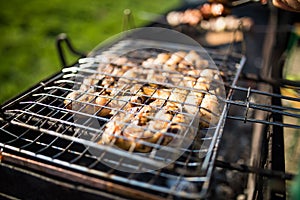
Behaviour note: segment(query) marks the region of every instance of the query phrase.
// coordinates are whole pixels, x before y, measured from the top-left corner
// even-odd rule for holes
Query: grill
[[[97,72],[93,69],[98,66],[99,56],[84,58],[79,60],[79,65],[68,68],[64,68],[63,72],[59,74],[49,81],[44,83],[42,87],[30,95],[26,95],[26,98],[4,107],[6,117],[8,121],[2,125],[2,129],[6,135],[3,148],[12,150],[18,147],[18,151],[30,156],[52,162],[58,165],[87,173],[88,176],[109,177],[109,179],[136,187],[143,187],[142,190],[151,189],[162,193],[167,196],[169,195],[194,199],[202,197],[207,189],[207,185],[202,185],[208,181],[211,174],[216,152],[215,146],[217,145],[228,109],[226,105],[221,114],[218,126],[209,128],[198,134],[206,136],[199,138],[197,142],[205,145],[201,145],[195,143],[191,149],[184,149],[184,154],[173,164],[162,170],[149,172],[143,175],[131,173],[132,174],[123,174],[103,166],[101,159],[108,159],[118,155],[117,159],[113,159],[109,162],[115,162],[110,166],[127,165],[126,169],[131,171],[130,167],[137,171],[136,166],[129,163],[140,163],[153,165],[159,161],[159,156],[155,154],[154,159],[150,159],[151,155],[145,156],[141,156],[116,149],[109,146],[103,146],[95,143],[92,138],[84,139],[85,132],[99,137],[103,132],[102,128],[96,129],[89,125],[91,119],[80,122],[80,118],[72,120],[76,113],[85,114],[79,108],[78,111],[71,111],[66,109],[63,102],[78,80],[78,76],[83,76],[82,73],[73,73],[80,70],[88,76]],[[233,87],[245,61],[245,57],[240,54],[217,53],[212,51],[210,55],[214,58],[214,61],[220,65],[224,66],[224,73],[233,73],[227,75],[227,85]],[[160,42],[143,40],[131,40],[129,39],[118,42],[101,54],[115,53],[130,48],[137,49],[144,46],[151,47],[151,49],[157,49],[162,46],[169,49],[192,50],[196,48],[172,43],[166,43],[162,45]],[[178,190],[181,184],[191,184],[195,191]],[[101,148],[101,153],[97,156],[92,156],[89,152],[93,148]],[[150,50],[146,50],[141,55],[147,55],[147,52],[153,54],[157,53]],[[99,120],[105,124],[110,119],[104,118],[100,118]],[[141,59],[135,57],[129,56],[133,60]],[[141,79],[137,79],[137,83],[144,81]],[[18,135],[12,129],[18,129]],[[199,159],[203,153],[205,155],[203,159]],[[125,157],[129,162],[123,161]],[[16,108],[16,103],[21,108]],[[81,106],[87,106],[88,102]],[[92,119],[98,117],[92,115]],[[27,99],[31,95],[32,99]],[[202,55],[205,53],[198,52]]]
[[[298,98],[281,95],[278,86],[290,88],[299,86],[295,82],[257,77],[242,73],[247,54],[243,51],[244,43],[234,43],[218,49],[201,49],[197,51],[199,55],[209,61],[209,66],[217,66],[223,79],[226,96],[216,95],[218,100],[222,106],[222,111],[218,114],[218,123],[208,128],[196,128],[192,122],[183,126],[190,130],[177,137],[182,140],[186,140],[186,134],[196,129],[197,133],[189,145],[179,148],[175,146],[165,146],[167,153],[181,152],[174,162],[167,160],[165,166],[161,168],[162,159],[158,153],[153,153],[164,147],[158,143],[144,143],[154,149],[151,153],[135,153],[132,148],[127,151],[108,145],[101,145],[97,144],[107,124],[112,118],[100,117],[94,113],[83,112],[84,107],[94,105],[92,101],[83,103],[79,109],[71,110],[64,104],[68,94],[82,86],[85,78],[99,72],[119,79],[123,77],[97,71],[98,63],[103,63],[102,56],[124,52],[129,52],[126,56],[130,62],[140,63],[147,58],[156,56],[164,50],[158,50],[163,47],[172,53],[178,50],[186,51],[195,50],[195,46],[171,42],[145,39],[132,39],[125,37],[120,40],[116,40],[96,48],[89,56],[79,59],[77,63],[69,67],[65,67],[61,72],[35,86],[20,96],[8,102],[1,107],[0,131],[1,163],[4,167],[14,166],[15,170],[20,171],[24,170],[33,175],[38,174],[40,178],[47,177],[57,184],[69,188],[75,184],[75,190],[109,199],[159,199],[163,198],[178,199],[199,199],[207,197],[210,189],[214,168],[218,167],[251,173],[247,186],[260,193],[265,184],[260,181],[265,177],[274,178],[283,184],[284,180],[293,178],[293,174],[285,173],[279,163],[283,163],[282,147],[277,146],[283,142],[282,133],[284,127],[295,129],[300,129],[299,125],[283,122],[282,117],[286,116],[299,119],[299,109],[281,105],[281,100],[287,100],[291,102],[300,102]],[[225,124],[232,122],[242,126],[250,123],[254,132],[253,141],[257,140],[258,145],[252,147],[252,166],[242,165],[216,160]],[[142,84],[158,84],[141,78],[128,78],[127,81]],[[168,83],[163,86],[173,90],[178,88],[190,91],[193,89],[176,86]],[[285,191],[271,191],[275,194],[281,193],[285,198]],[[140,49],[144,47],[148,47],[137,52],[130,49]],[[133,173],[139,169],[144,173]],[[192,121],[197,123],[197,118],[193,117]],[[119,166],[127,172],[119,171]],[[207,53],[212,58],[213,62],[207,57]],[[114,101],[116,97],[111,97],[110,101]],[[102,108],[109,108],[107,104]],[[271,162],[278,164],[271,166]],[[125,104],[130,102],[124,99]],[[82,114],[88,118],[80,117]],[[219,84],[218,81],[211,84]],[[262,145],[265,149],[262,153]],[[88,90],[83,93],[88,94]],[[261,134],[262,129],[265,134]],[[148,170],[154,168],[158,170]]]

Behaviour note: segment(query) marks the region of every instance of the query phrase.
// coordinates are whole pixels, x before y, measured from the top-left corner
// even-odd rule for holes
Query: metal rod
[[[288,112],[279,110],[279,108],[284,109],[284,107],[280,106],[275,106],[264,104],[258,104],[252,103],[245,101],[247,102],[235,101],[226,101],[226,103],[233,105],[244,107],[247,109],[252,108],[256,110],[261,110],[266,112],[279,114],[284,116],[288,116],[298,118],[300,118],[300,114],[296,114],[292,112]],[[291,109],[295,111],[300,111],[299,109]],[[278,109],[273,109],[273,108],[277,108]]]
[[[265,120],[257,119],[252,119],[248,118],[247,121],[248,122],[263,124],[268,125],[273,125],[283,127],[293,128],[296,129],[300,129],[300,125],[291,124],[278,122],[274,122],[268,121],[264,119]],[[227,118],[230,119],[242,121],[244,121],[244,116],[232,116],[228,115]]]
[[[283,126],[274,125],[272,128],[271,149],[271,169],[273,170],[285,172],[285,163],[284,142],[284,133]],[[275,200],[278,199],[278,200],[285,199],[286,195],[286,183],[284,180],[280,179],[276,179],[274,183],[276,186],[273,188],[271,188],[271,198]],[[272,113],[272,117],[274,121],[281,123],[283,123],[283,115],[282,115],[278,113]],[[276,97],[272,97],[272,103],[273,105],[282,106],[282,102],[281,98]],[[272,70],[279,74],[274,75],[274,72],[273,72],[273,77],[281,76],[281,66],[277,66],[278,69],[274,69]],[[280,94],[280,89],[279,87],[273,86],[273,91],[276,93]]]
[[[68,66],[66,60],[65,55],[63,51],[63,47],[62,46],[64,42],[67,46],[70,52],[81,57],[86,57],[86,54],[78,51],[74,49],[74,48],[70,41],[65,33],[62,33],[58,35],[56,41],[56,45],[60,59],[61,62],[63,67],[64,67]]]
[[[274,93],[266,92],[261,90],[251,89],[251,92],[254,93],[266,96],[275,97],[282,99],[284,99],[294,101],[300,102],[300,99],[298,98],[287,96],[282,95],[279,93]],[[239,86],[233,86],[233,89],[246,92],[248,91],[248,88],[244,88]]]
[[[132,14],[132,11],[129,9],[125,9],[123,12],[123,22],[122,31],[127,31],[131,29],[135,28],[134,18]]]
[[[262,77],[258,74],[259,75],[247,73],[246,75],[245,73],[241,75],[241,78],[244,79],[249,80],[262,82],[267,83],[274,86],[291,86],[296,88],[300,88],[300,81],[295,81],[284,79],[277,79],[265,77]]]
[[[281,171],[266,169],[250,166],[249,166],[242,164],[231,163],[223,161],[217,160],[215,162],[215,166],[232,170],[235,170],[246,173],[253,173],[262,176],[272,178],[278,178],[288,180],[292,180],[295,176],[295,174],[283,172]]]

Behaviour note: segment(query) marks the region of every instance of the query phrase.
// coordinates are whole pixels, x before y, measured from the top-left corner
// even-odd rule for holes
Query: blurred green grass
[[[177,0],[162,1],[158,0],[145,1],[139,0],[87,0],[83,1],[79,0],[53,0],[49,1],[37,0],[24,1],[20,0],[14,0],[6,1],[0,0],[0,32],[1,30],[0,42],[0,104],[16,95],[45,78],[48,77],[61,69],[60,63],[55,46],[55,39],[58,34],[63,32],[67,34],[76,48],[84,52],[92,50],[97,44],[113,35],[122,31],[123,10],[127,8],[131,9],[133,14],[136,26],[142,26],[150,22],[137,18],[139,12],[143,11],[155,13],[164,13],[170,9],[179,5],[181,1]]]

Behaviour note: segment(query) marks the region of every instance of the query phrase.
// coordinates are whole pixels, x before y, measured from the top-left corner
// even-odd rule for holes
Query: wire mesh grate
[[[126,78],[121,74],[98,70],[99,66],[110,66],[114,69],[123,67],[130,68],[137,65],[141,65],[144,61],[161,53],[150,48],[143,51],[133,52],[129,54],[125,63],[119,64],[120,59],[112,62],[103,62],[103,55],[108,55],[119,51],[133,45],[142,46],[148,45],[149,41],[133,41],[127,40],[116,43],[109,49],[94,56],[81,59],[78,64],[72,67],[63,69],[63,72],[39,89],[17,101],[3,107],[5,119],[1,120],[1,135],[0,144],[2,148],[17,151],[34,159],[40,159],[73,170],[77,170],[90,176],[102,177],[132,187],[158,191],[163,196],[171,195],[186,198],[202,198],[206,191],[217,149],[215,148],[218,142],[230,104],[235,103],[231,101],[232,91],[239,88],[235,84],[245,61],[244,55],[226,51],[221,52],[210,50],[210,55],[220,70],[221,80],[217,79],[210,82],[211,87],[224,82],[226,86],[231,86],[226,90],[227,98],[213,94],[211,90],[196,89],[181,85],[176,85],[169,82],[162,84],[162,80],[150,80],[143,78],[151,73],[159,74],[166,73],[171,77],[177,78],[177,82],[182,82],[185,77],[166,69],[159,69],[152,71],[145,67],[139,72],[138,76]],[[125,116],[132,114],[122,108],[131,103],[129,98],[120,99],[119,96],[135,96],[147,86],[150,92],[139,96],[144,102],[137,101],[133,103],[137,107],[151,104],[157,91],[168,90],[172,92],[179,91],[195,92],[217,96],[218,101],[226,103],[224,107],[219,113],[215,113],[219,120],[214,126],[199,129],[190,146],[178,149],[184,153],[172,163],[170,158],[170,164],[161,169],[148,171],[140,174],[136,173],[126,173],[108,166],[123,166],[133,171],[146,169],[150,166],[160,166],[160,162],[166,159],[153,151],[163,147],[168,152],[175,152],[174,148],[167,145],[162,145],[163,139],[159,142],[137,141],[145,146],[150,148],[152,153],[136,154],[133,146],[125,150],[113,147],[116,138],[105,145],[97,143],[105,131],[108,123],[123,112]],[[190,114],[180,110],[173,111],[173,115],[181,115],[192,119],[187,123],[178,123],[184,130],[180,136],[171,131],[167,131],[163,137],[176,137],[182,140],[196,119]],[[196,106],[176,99],[171,100],[169,95],[154,98],[164,102],[154,108],[161,111],[167,101],[176,104],[187,105],[191,107]],[[99,83],[103,77],[112,77],[124,83],[121,88],[112,87],[107,78],[108,84],[104,86]],[[104,95],[109,90],[115,94],[106,97],[107,102],[95,110],[96,105],[94,101],[97,95]],[[194,47],[167,43],[162,45],[174,50],[191,51]],[[109,117],[98,114],[109,108],[111,113]],[[116,109],[112,108],[109,103],[115,101],[121,106]],[[71,99],[67,96],[73,92],[77,92],[79,97]],[[205,52],[197,52],[207,61],[209,66],[210,60],[205,58]],[[101,150],[99,154],[95,155],[91,153],[93,149]],[[129,163],[125,160],[139,161],[137,165]],[[162,44],[151,40],[151,46]],[[135,91],[130,91],[131,85],[137,85]],[[80,97],[86,97],[86,101],[82,103]],[[156,116],[151,116],[146,119],[154,120]],[[170,124],[171,120],[160,120]],[[126,140],[126,137],[119,136],[122,140]],[[79,107],[70,109],[70,105]],[[109,159],[116,156],[118,159]],[[123,122],[128,126],[129,122]],[[251,104],[251,108],[256,105]],[[88,109],[92,109],[91,113]]]

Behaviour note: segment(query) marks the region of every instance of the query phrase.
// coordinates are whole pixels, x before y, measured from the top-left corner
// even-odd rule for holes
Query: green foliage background
[[[139,18],[139,12],[144,11],[154,13],[164,13],[170,9],[179,5],[180,0],[170,0],[166,1],[156,0],[147,1],[141,0],[54,0],[47,1],[41,0],[12,0],[8,1],[0,0],[0,104],[49,76],[60,70],[61,66],[55,46],[55,39],[58,34],[63,32],[67,34],[76,48],[86,53],[91,50],[102,41],[111,36],[122,31],[123,10],[127,8],[131,9],[133,14],[136,26],[140,26],[144,25],[148,22]]]

